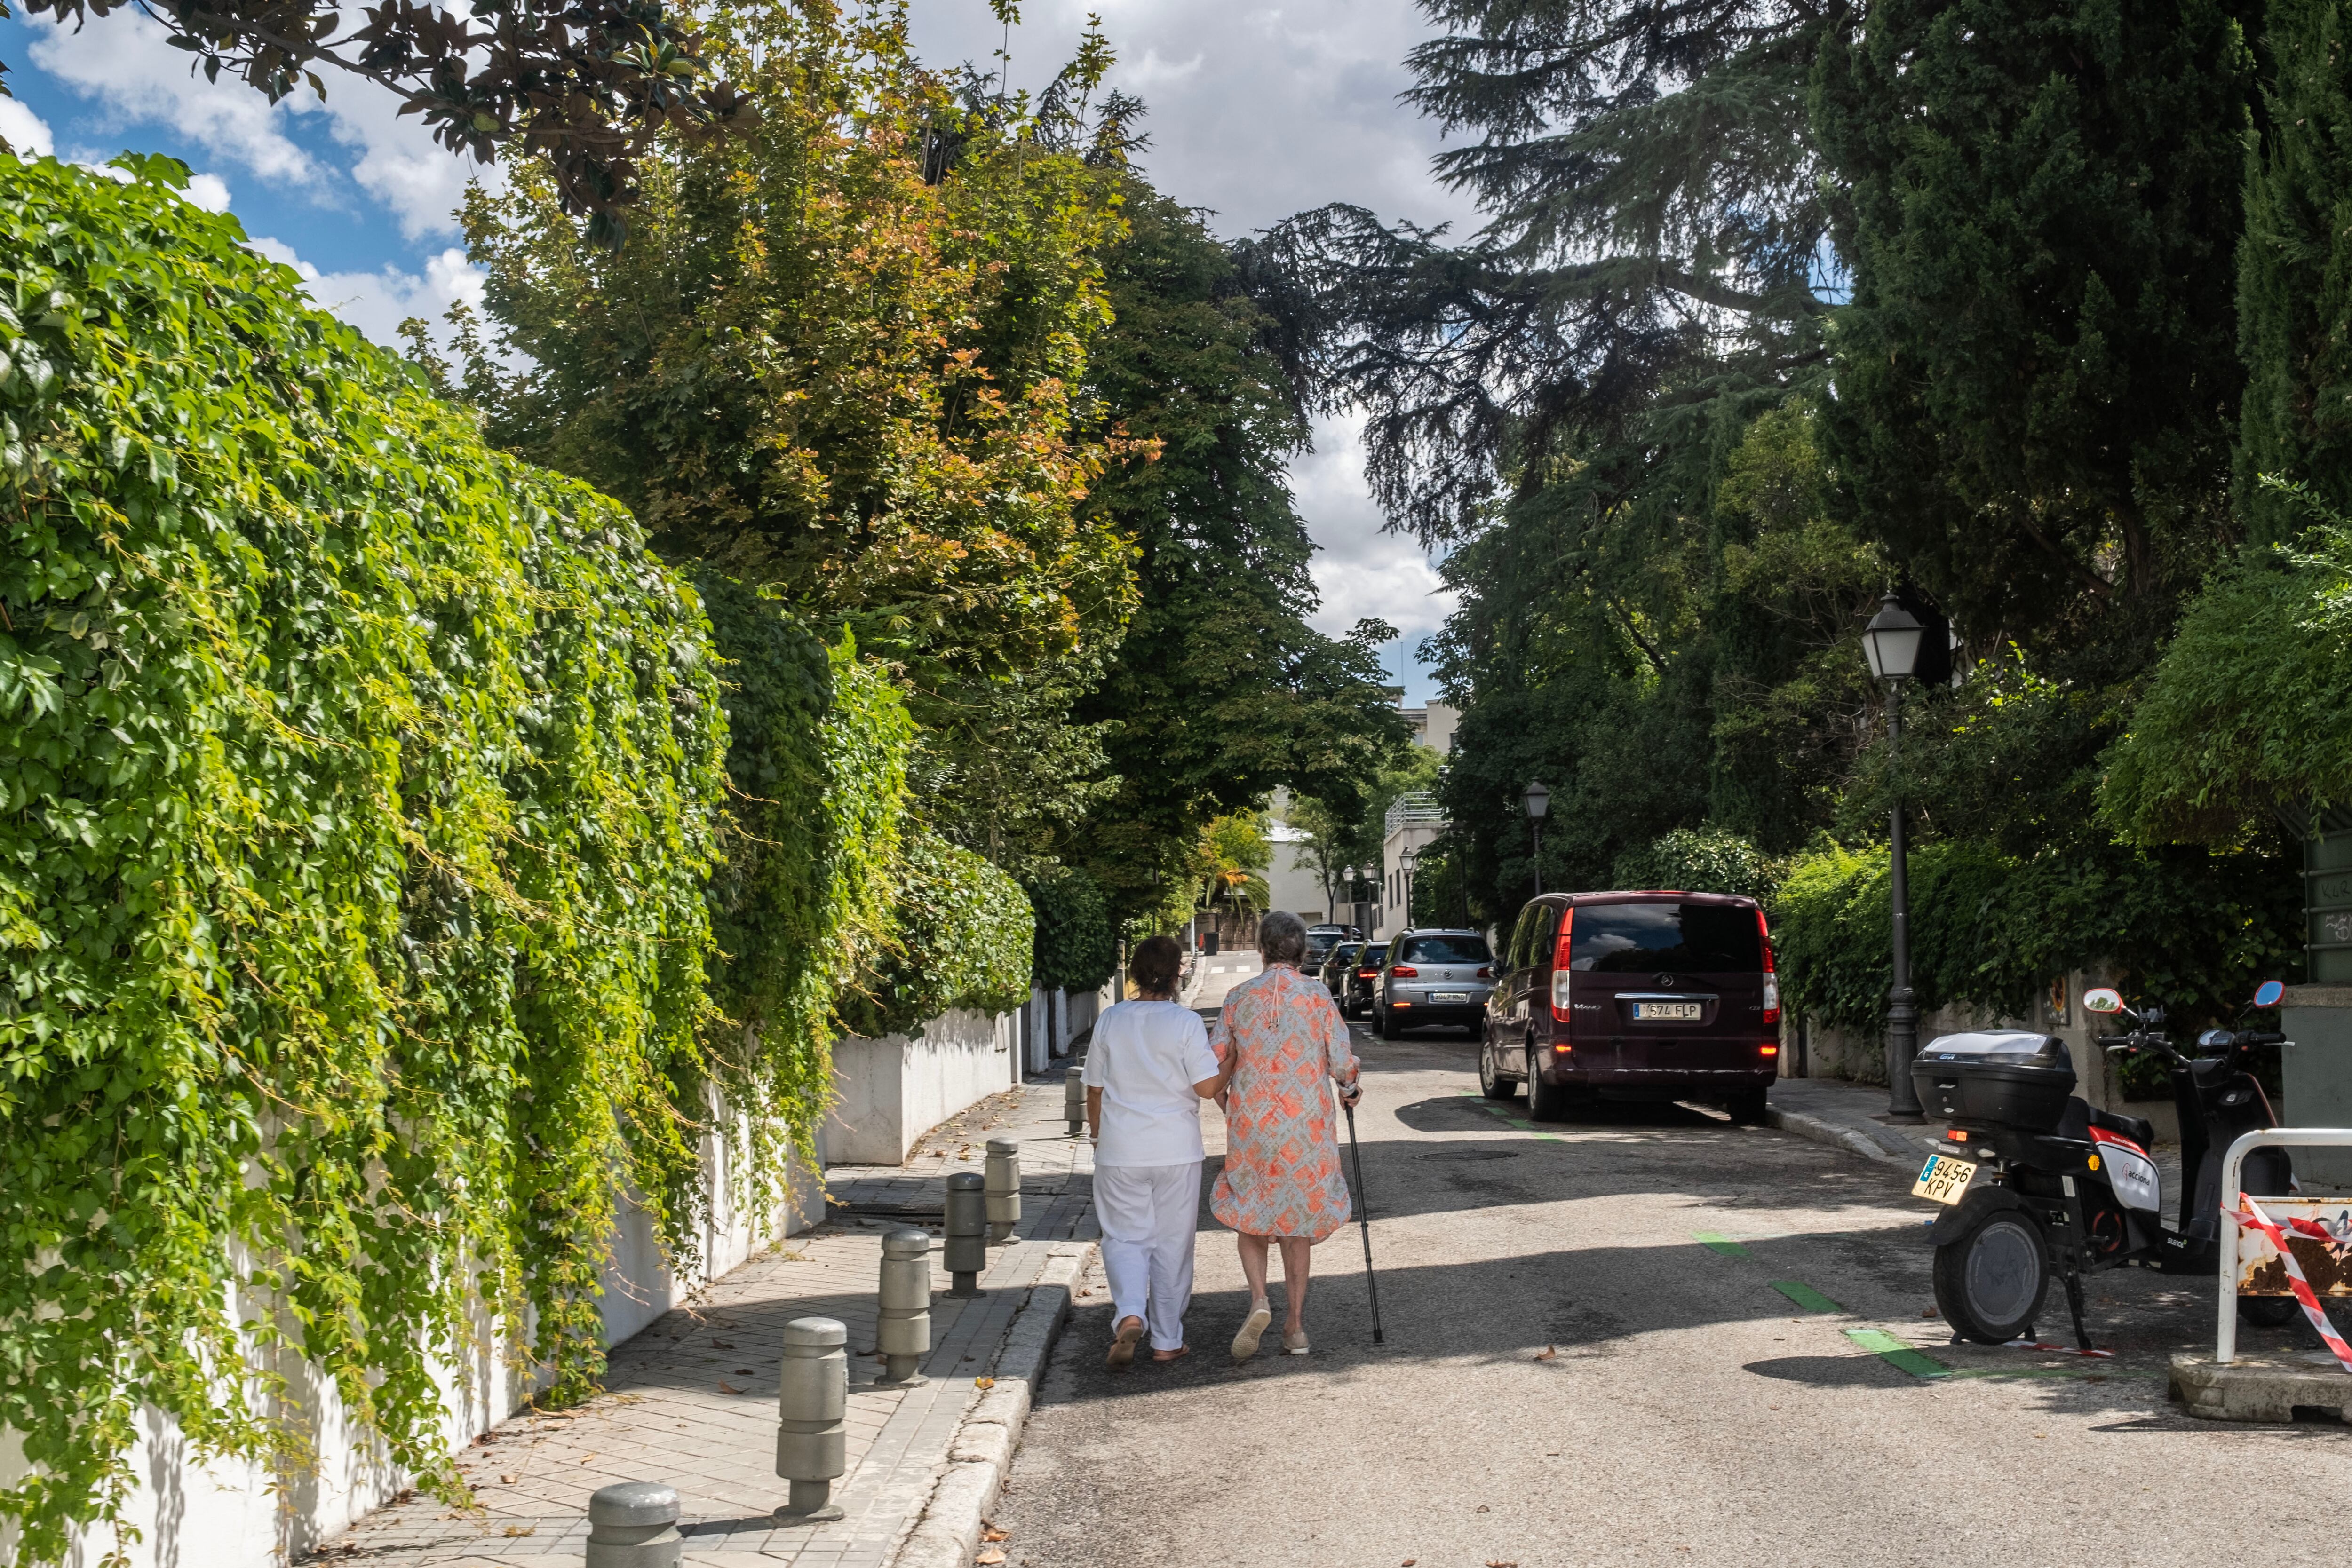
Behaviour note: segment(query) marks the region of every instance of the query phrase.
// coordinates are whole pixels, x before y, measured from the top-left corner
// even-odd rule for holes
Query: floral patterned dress
[[[1322,1240],[1347,1224],[1352,1208],[1340,1165],[1333,1098],[1327,1081],[1351,1079],[1357,1069],[1345,1026],[1325,986],[1288,965],[1278,965],[1229,991],[1210,1043],[1222,1061],[1239,1052],[1227,1099],[1225,1166],[1213,1190],[1211,1210],[1221,1222],[1242,1234]]]

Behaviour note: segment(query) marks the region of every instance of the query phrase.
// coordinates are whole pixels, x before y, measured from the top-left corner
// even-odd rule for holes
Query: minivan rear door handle
[[[1718,994],[1662,991],[1642,992],[1633,990],[1613,993],[1618,999],[1631,1001],[1679,1001],[1713,1002],[1720,1000]]]

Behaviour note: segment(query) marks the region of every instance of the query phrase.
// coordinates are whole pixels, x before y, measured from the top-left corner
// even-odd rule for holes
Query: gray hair
[[[1299,964],[1305,956],[1307,936],[1306,923],[1294,913],[1276,911],[1265,915],[1258,926],[1257,946],[1264,961],[1268,964]]]

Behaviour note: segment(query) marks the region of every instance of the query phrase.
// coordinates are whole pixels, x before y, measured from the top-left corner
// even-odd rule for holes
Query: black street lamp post
[[[1404,894],[1402,906],[1404,925],[1408,927],[1413,924],[1412,907],[1412,888],[1420,853],[1416,847],[1408,845],[1402,850],[1400,859],[1403,874]]]
[[[1532,837],[1532,872],[1535,894],[1539,897],[1542,893],[1540,868],[1540,841],[1542,823],[1548,811],[1549,794],[1548,788],[1538,781],[1531,781],[1523,791],[1523,807],[1531,826]]]
[[[1899,767],[1899,697],[1902,683],[1913,676],[1925,629],[1920,622],[1902,608],[1891,592],[1863,632],[1865,653],[1873,675],[1887,684],[1891,773],[1896,783],[1890,816],[1890,884],[1892,913],[1892,985],[1888,1012],[1886,1058],[1889,1083],[1889,1119],[1897,1123],[1920,1124],[1925,1120],[1911,1073],[1918,1016],[1909,974],[1907,861]]]

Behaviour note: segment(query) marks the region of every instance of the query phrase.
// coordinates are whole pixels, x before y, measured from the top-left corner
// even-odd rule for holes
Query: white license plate
[[[1956,1205],[1960,1202],[1979,1167],[1977,1164],[1947,1155],[1936,1155],[1928,1157],[1912,1191],[1912,1195],[1947,1205]]]
[[[1465,1004],[1471,1000],[1469,993],[1462,991],[1442,992],[1430,992],[1428,1001],[1433,1004]]]
[[[1699,1002],[1676,1001],[1673,1002],[1637,1002],[1633,1004],[1633,1018],[1637,1020],[1696,1021],[1702,1017],[1702,1006]]]

